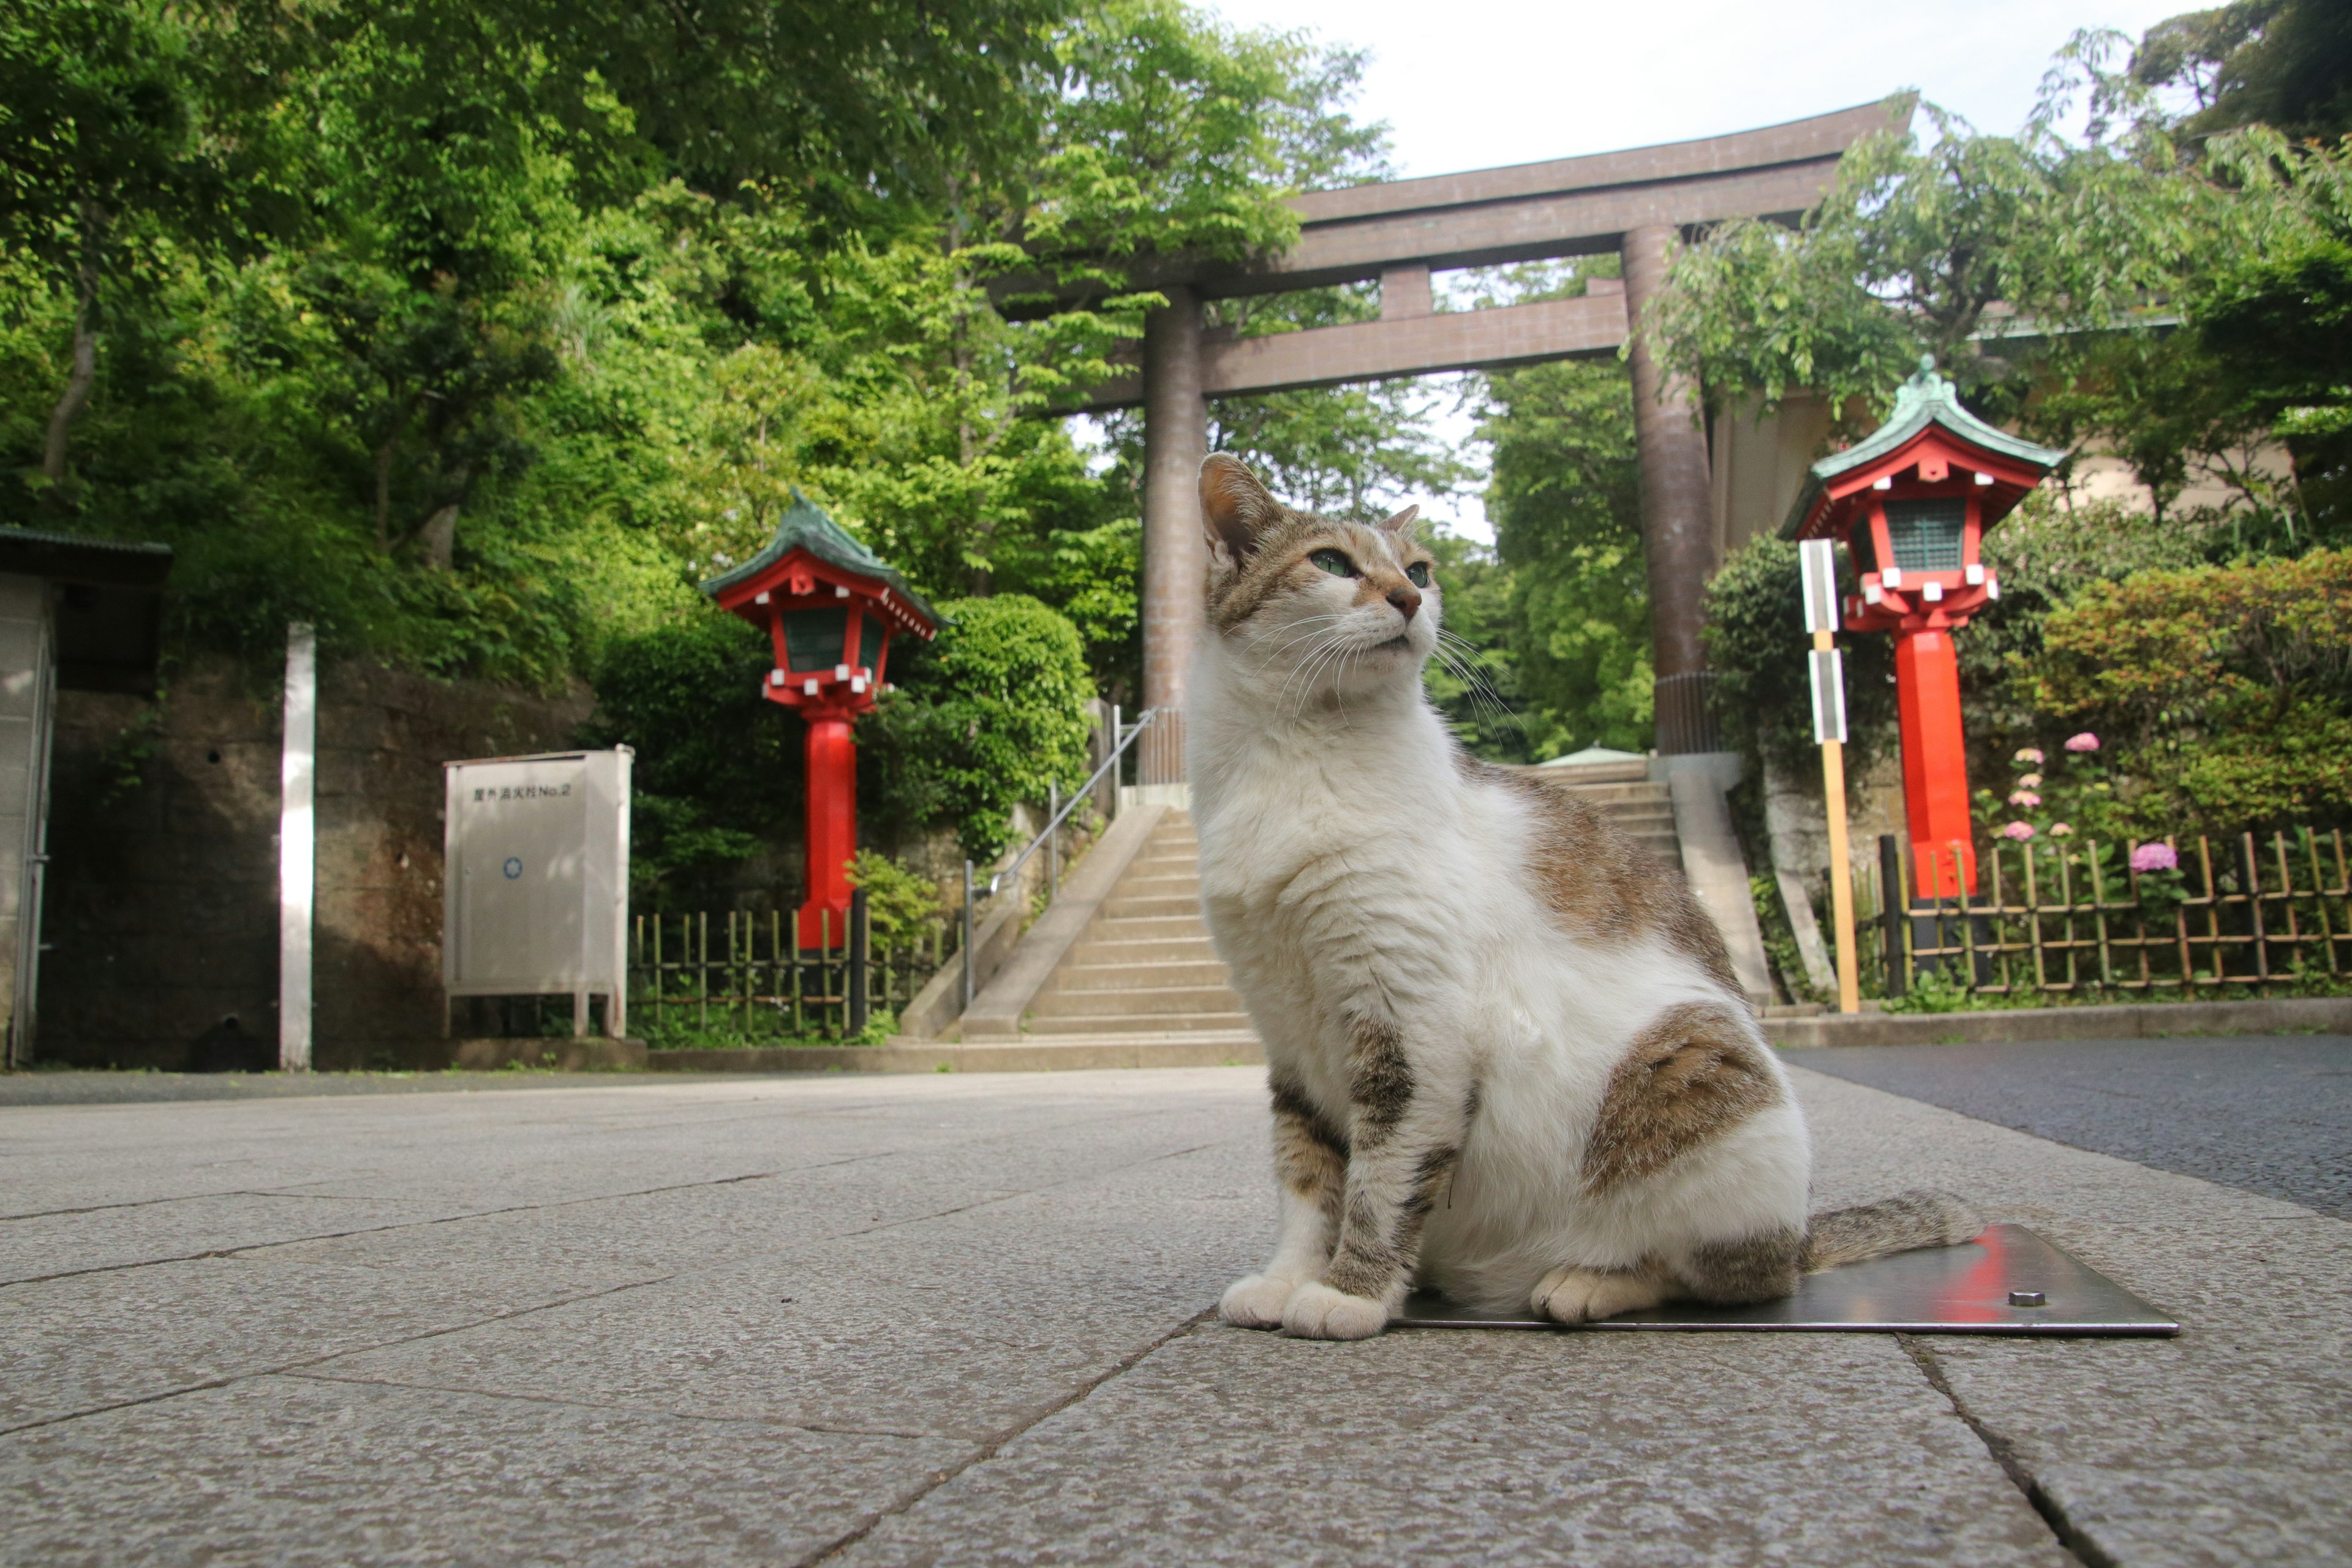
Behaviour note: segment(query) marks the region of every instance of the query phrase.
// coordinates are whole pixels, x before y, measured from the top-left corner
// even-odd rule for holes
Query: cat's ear
[[[1279,521],[1283,510],[1248,468],[1229,454],[1215,453],[1203,461],[1198,482],[1203,523],[1212,540],[1224,548],[1236,562],[1251,553],[1263,532]]]
[[[1413,504],[1405,508],[1383,521],[1378,526],[1383,531],[1402,537],[1409,537],[1419,512],[1418,504]]]

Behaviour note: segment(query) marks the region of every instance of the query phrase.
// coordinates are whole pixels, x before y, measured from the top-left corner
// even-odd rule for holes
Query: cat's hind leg
[[[1225,1289],[1219,1312],[1225,1321],[1241,1327],[1268,1329],[1281,1326],[1289,1299],[1303,1285],[1318,1278],[1329,1261],[1343,1203],[1348,1154],[1347,1140],[1316,1108],[1294,1076],[1276,1067],[1270,1075],[1273,1103],[1275,1162],[1279,1188],[1280,1214],[1277,1242],[1273,1257],[1260,1272],[1246,1276]]]
[[[1531,1292],[1534,1310],[1564,1324],[1580,1324],[1658,1306],[1668,1297],[1670,1284],[1663,1271],[1646,1265],[1629,1268],[1600,1269],[1560,1268],[1546,1275]]]

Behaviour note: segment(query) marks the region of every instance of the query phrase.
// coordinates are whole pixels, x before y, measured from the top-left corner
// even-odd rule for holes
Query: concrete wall
[[[161,706],[125,697],[68,692],[58,702],[39,1060],[182,1068],[202,1052],[258,1044],[274,1061],[277,994],[276,859],[280,733],[278,674],[211,663],[176,674]],[[320,1068],[440,1065],[441,763],[449,759],[562,749],[588,711],[585,691],[552,699],[470,683],[443,683],[348,662],[323,669],[320,684],[314,1062]]]

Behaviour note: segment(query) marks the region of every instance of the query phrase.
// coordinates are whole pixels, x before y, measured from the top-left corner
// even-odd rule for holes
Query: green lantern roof
[[[791,491],[793,501],[770,542],[752,558],[699,584],[700,591],[713,597],[769,570],[796,549],[804,549],[814,556],[842,570],[887,583],[908,605],[936,628],[944,620],[895,568],[886,563],[793,487]]]
[[[2006,457],[2046,472],[2065,458],[2065,450],[2042,447],[1989,425],[1960,405],[1953,383],[1936,373],[1933,356],[1921,355],[1918,371],[1898,389],[1895,407],[1887,421],[1861,443],[1813,463],[1780,531],[1783,538],[1795,539],[1823,490],[1841,475],[1883,459],[1898,450],[1931,424],[1939,425],[1962,440],[1996,456]]]

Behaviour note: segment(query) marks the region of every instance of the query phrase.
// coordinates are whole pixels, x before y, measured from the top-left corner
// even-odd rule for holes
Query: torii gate
[[[1145,411],[1144,560],[1144,700],[1150,707],[1178,710],[1202,616],[1205,557],[1195,479],[1207,452],[1206,398],[1616,353],[1661,285],[1678,233],[1743,216],[1791,221],[1819,202],[1844,150],[1867,135],[1907,124],[1908,104],[1895,100],[1730,135],[1606,153],[1307,194],[1290,200],[1302,226],[1289,253],[1238,264],[1168,256],[1145,264],[1132,281],[1170,300],[1146,318],[1139,374],[1103,385],[1077,412],[1141,405]],[[1700,632],[1703,584],[1714,568],[1708,449],[1692,384],[1666,374],[1637,339],[1631,356],[1653,638],[1659,752],[1668,756],[1717,751]],[[1440,315],[1433,310],[1431,271],[1610,252],[1622,256],[1622,284],[1596,283],[1588,297]],[[1379,321],[1245,339],[1202,329],[1202,300],[1373,279],[1381,282]],[[1142,763],[1145,784],[1183,780],[1180,727],[1155,725]],[[1035,279],[1007,279],[993,290],[1017,316]]]

